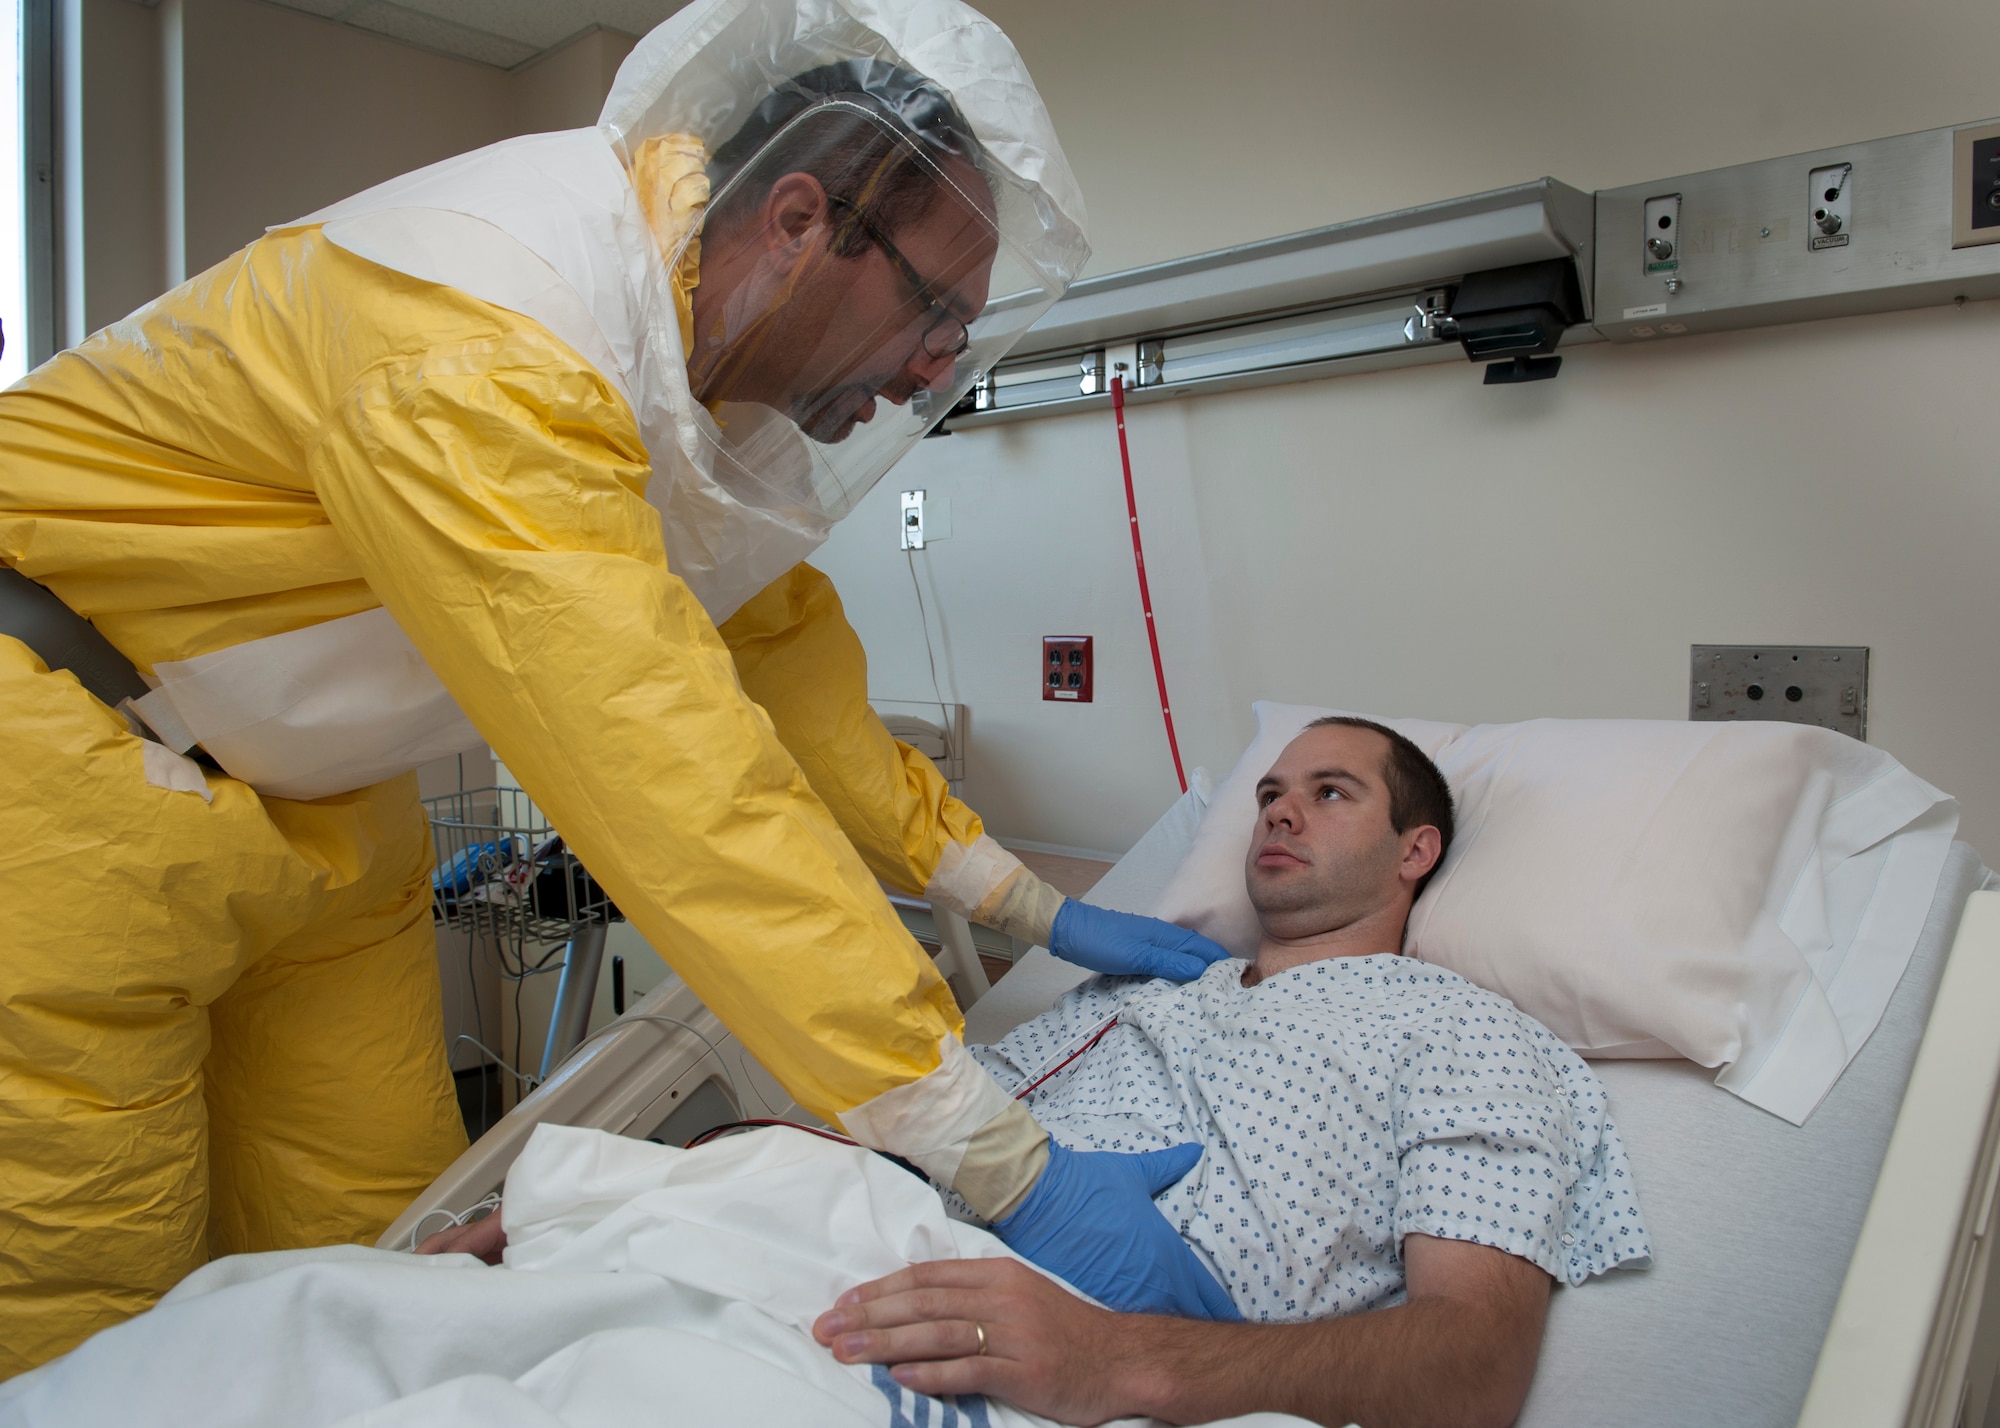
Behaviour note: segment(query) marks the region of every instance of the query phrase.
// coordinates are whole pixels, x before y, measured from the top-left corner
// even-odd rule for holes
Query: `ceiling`
[[[587,30],[602,28],[639,37],[683,6],[684,0],[270,0],[276,4],[427,49],[506,69],[521,68]]]

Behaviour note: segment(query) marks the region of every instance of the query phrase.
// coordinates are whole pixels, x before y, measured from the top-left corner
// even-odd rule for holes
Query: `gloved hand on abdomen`
[[[1153,1203],[1153,1197],[1180,1181],[1199,1161],[1203,1149],[1194,1143],[1143,1153],[1072,1151],[1050,1140],[1048,1165],[1017,1210],[991,1225],[992,1232],[1017,1253],[1113,1309],[1230,1322],[1242,1319],[1228,1293]]]

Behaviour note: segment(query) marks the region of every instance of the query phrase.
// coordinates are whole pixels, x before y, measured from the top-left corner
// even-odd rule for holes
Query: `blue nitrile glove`
[[[1223,1287],[1153,1204],[1153,1197],[1181,1180],[1201,1158],[1202,1148],[1194,1143],[1138,1154],[1070,1151],[1050,1140],[1050,1163],[1015,1212],[990,1226],[994,1233],[1019,1254],[1117,1311],[1167,1314],[1196,1319],[1239,1321],[1241,1316]]]
[[[1065,901],[1054,918],[1048,948],[1054,956],[1099,973],[1159,977],[1184,982],[1198,977],[1211,965],[1232,956],[1225,948],[1196,932],[1154,918],[1097,907],[1072,898]]]

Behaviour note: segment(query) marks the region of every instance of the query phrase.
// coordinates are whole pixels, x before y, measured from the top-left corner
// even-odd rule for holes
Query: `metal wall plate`
[[[1194,328],[1232,324],[1262,316],[1453,282],[1467,274],[1559,257],[1575,258],[1589,318],[1592,239],[1596,225],[1593,196],[1547,178],[1534,182],[1076,281],[1020,342],[1023,353],[1072,351]]]
[[[2000,123],[1987,123],[1953,131],[1953,248],[2000,243]]]
[[[1862,741],[1866,738],[1868,647],[1745,645],[1692,645],[1689,719],[1701,721],[1753,720],[1794,722],[1828,728]]]
[[[1948,303],[1955,298],[2000,298],[2000,246],[1953,247],[1954,190],[1971,191],[1971,146],[1956,150],[1953,130],[1936,129],[1599,192],[1597,200],[1596,328],[1612,342],[1620,343]],[[1681,194],[1675,272],[1650,274],[1639,261],[1649,206],[1668,191]],[[1815,172],[1853,166],[1845,184],[1819,183],[1806,203]],[[1843,207],[1836,232],[1823,232],[1814,214]],[[1830,206],[1823,196],[1830,187],[1841,196]]]

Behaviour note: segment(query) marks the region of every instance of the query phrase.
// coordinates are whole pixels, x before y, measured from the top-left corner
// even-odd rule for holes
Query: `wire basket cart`
[[[523,1083],[545,1078],[585,1036],[610,923],[624,920],[612,900],[576,858],[522,789],[492,786],[457,791],[425,800],[437,858],[433,879],[433,920],[461,933],[496,959],[502,976],[518,986],[529,977],[561,971],[539,1074],[534,1079],[497,1057]]]

